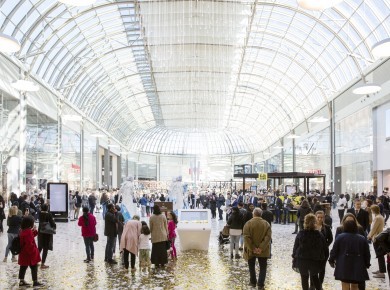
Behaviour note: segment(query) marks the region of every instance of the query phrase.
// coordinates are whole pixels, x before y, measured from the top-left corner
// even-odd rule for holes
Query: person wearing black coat
[[[105,218],[105,222],[104,235],[107,236],[107,241],[105,251],[105,262],[112,264],[117,264],[117,263],[113,258],[114,248],[115,250],[116,238],[118,233],[117,228],[118,220],[116,216],[116,210],[113,204],[111,203],[107,205],[107,212]]]
[[[272,222],[274,217],[272,212],[268,210],[267,203],[266,204],[265,202],[261,204],[262,214],[262,216],[261,217],[269,223],[272,228]]]
[[[242,216],[238,207],[233,207],[232,209],[232,213],[229,218],[227,222],[227,225],[229,225],[230,245],[230,256],[232,260],[233,258],[233,248],[235,251],[235,257],[236,259],[240,258],[239,251],[239,244],[241,233],[242,235],[243,221]]]
[[[216,207],[217,199],[215,191],[214,193],[213,191],[212,195],[211,195],[209,200],[211,213],[212,215],[212,219],[215,219],[216,217]]]
[[[350,220],[352,220],[357,223],[357,229],[358,227],[357,233],[362,236],[366,238],[367,237],[367,233],[366,232],[360,224],[358,224],[356,217],[352,213],[348,213],[344,215],[344,216],[341,223],[341,226],[337,227],[335,235],[335,239],[341,234],[344,232],[343,224],[347,221]]]
[[[3,221],[5,218],[5,203],[4,199],[2,195],[0,195],[0,233],[3,233],[4,229],[3,228]]]
[[[216,205],[218,209],[219,216],[219,220],[223,220],[223,211],[221,207],[225,205],[225,197],[221,194],[219,194],[219,197],[218,197]]]
[[[281,223],[281,213],[283,209],[283,202],[281,198],[279,193],[276,194],[275,207],[275,223]]]
[[[303,200],[301,205],[299,209],[297,214],[299,217],[299,229],[302,230],[303,230],[304,226],[304,220],[306,215],[310,213],[312,213],[312,211],[309,203],[307,199]]]
[[[369,216],[368,212],[362,209],[361,208],[361,201],[359,200],[355,200],[353,209],[349,209],[348,208],[347,213],[352,213],[356,218],[359,224],[362,226],[363,230],[367,231],[369,224]]]
[[[331,228],[327,225],[325,223],[325,213],[322,211],[317,211],[315,214],[317,221],[317,231],[318,229],[323,236],[324,236],[326,244],[325,258],[322,262],[322,267],[320,272],[319,273],[319,278],[321,286],[322,286],[324,280],[326,267],[326,263],[329,257],[329,247],[333,241],[333,236]]]
[[[301,285],[303,290],[309,290],[309,276],[316,290],[321,290],[321,284],[319,278],[319,274],[322,269],[323,261],[324,261],[328,250],[324,236],[316,228],[316,217],[312,214],[306,214],[304,222],[304,229],[297,234],[294,245],[292,257],[293,259],[293,267],[298,268],[301,276]]]
[[[53,218],[51,213],[49,212],[48,211],[48,205],[44,203],[41,207],[41,210],[39,214],[38,240],[38,247],[40,254],[42,251],[42,258],[41,269],[44,269],[50,267],[46,265],[45,266],[46,257],[47,259],[48,250],[54,251],[53,250],[53,235],[51,234],[41,233],[41,228],[43,227],[43,223],[47,223],[48,222],[53,229],[56,229],[56,225]]]
[[[370,266],[370,251],[368,242],[365,238],[358,234],[358,230],[357,223],[352,220],[346,220],[343,224],[343,228],[344,232],[337,236],[330,253],[329,262],[331,267],[335,268],[334,275],[336,280],[340,280],[342,283],[342,289],[358,289],[358,286],[369,279],[367,270]]]

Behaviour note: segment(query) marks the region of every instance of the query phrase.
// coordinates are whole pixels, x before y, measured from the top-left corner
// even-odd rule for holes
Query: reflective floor
[[[222,289],[252,289],[246,285],[250,282],[247,265],[243,259],[231,260],[229,256],[229,245],[219,246],[217,236],[225,221],[212,220],[212,230],[209,251],[205,252],[196,251],[180,252],[179,240],[177,241],[178,255],[177,263],[170,262],[164,270],[152,269],[150,273],[137,271],[133,274],[126,271],[119,265],[110,266],[104,263],[104,251],[106,239],[103,234],[103,226],[101,215],[98,215],[98,232],[101,240],[95,244],[95,262],[88,264],[82,263],[86,257],[84,247],[79,228],[75,222],[59,223],[57,233],[54,239],[54,251],[48,253],[47,264],[51,268],[39,271],[39,279],[46,284],[46,289]],[[269,261],[265,289],[300,289],[300,275],[291,270],[291,255],[295,235],[290,234],[294,231],[294,224],[288,225],[272,225],[273,234],[272,257]],[[10,261],[10,256],[7,263],[0,262],[0,289],[18,289],[18,275],[19,265]],[[323,289],[341,289],[340,282],[333,280],[333,270],[328,266]],[[367,282],[367,289],[390,289],[387,276],[387,280],[374,278]],[[1,260],[3,259],[7,238],[7,234],[0,234],[0,246]],[[378,269],[377,259],[372,259],[372,264],[370,272]],[[30,282],[32,277],[28,269],[26,276],[26,281]],[[334,213],[334,220],[339,220]]]

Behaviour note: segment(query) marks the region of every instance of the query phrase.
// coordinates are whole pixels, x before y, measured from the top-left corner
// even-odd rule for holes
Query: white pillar
[[[20,193],[26,190],[26,142],[27,128],[26,130],[27,124],[27,114],[26,93],[24,92],[20,93],[19,114],[19,193]]]

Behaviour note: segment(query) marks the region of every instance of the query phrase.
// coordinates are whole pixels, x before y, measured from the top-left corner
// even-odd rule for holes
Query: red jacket
[[[37,236],[38,232],[29,228],[20,231],[20,239],[21,251],[18,258],[18,264],[21,266],[33,266],[40,262],[41,260],[40,256],[34,237]]]
[[[85,237],[94,237],[96,233],[96,223],[97,225],[96,218],[90,213],[88,213],[88,217],[89,221],[88,226],[85,225],[84,217],[83,216],[79,217],[78,224],[78,226],[81,226],[82,236]]]

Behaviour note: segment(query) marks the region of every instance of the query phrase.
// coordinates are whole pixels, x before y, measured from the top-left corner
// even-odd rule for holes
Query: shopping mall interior
[[[136,194],[169,194],[180,180],[185,199],[189,193],[204,194],[246,191],[261,195],[278,192],[299,193],[360,193],[382,195],[390,185],[390,0],[76,0],[2,0],[0,5],[0,192],[6,202],[3,212],[7,213],[10,193],[45,196],[48,183],[66,183],[69,190],[91,193],[118,188],[131,176]],[[217,237],[227,220],[212,220],[209,252],[181,251],[178,238],[178,260],[164,271],[127,273],[118,266],[106,266],[103,261],[105,243],[103,217],[96,213],[101,240],[97,244],[97,261],[92,265],[83,263],[84,247],[79,228],[75,222],[59,223],[53,252],[49,252],[49,269],[38,273],[49,289],[176,289],[248,289],[249,274],[245,260],[233,261],[229,259],[228,246],[220,247]],[[291,269],[290,257],[294,241],[293,226],[274,225],[272,229],[274,254],[269,261],[266,289],[300,289],[300,276]],[[9,262],[0,264],[0,289],[17,289],[19,267]],[[341,284],[333,278],[333,269],[328,265],[323,289],[341,289]],[[370,277],[366,289],[386,289],[389,280]],[[275,173],[311,174],[319,178],[268,178]],[[0,235],[0,253],[7,245],[6,224],[4,233]],[[334,229],[339,225],[337,210],[332,209]],[[373,247],[371,269],[377,270]]]

